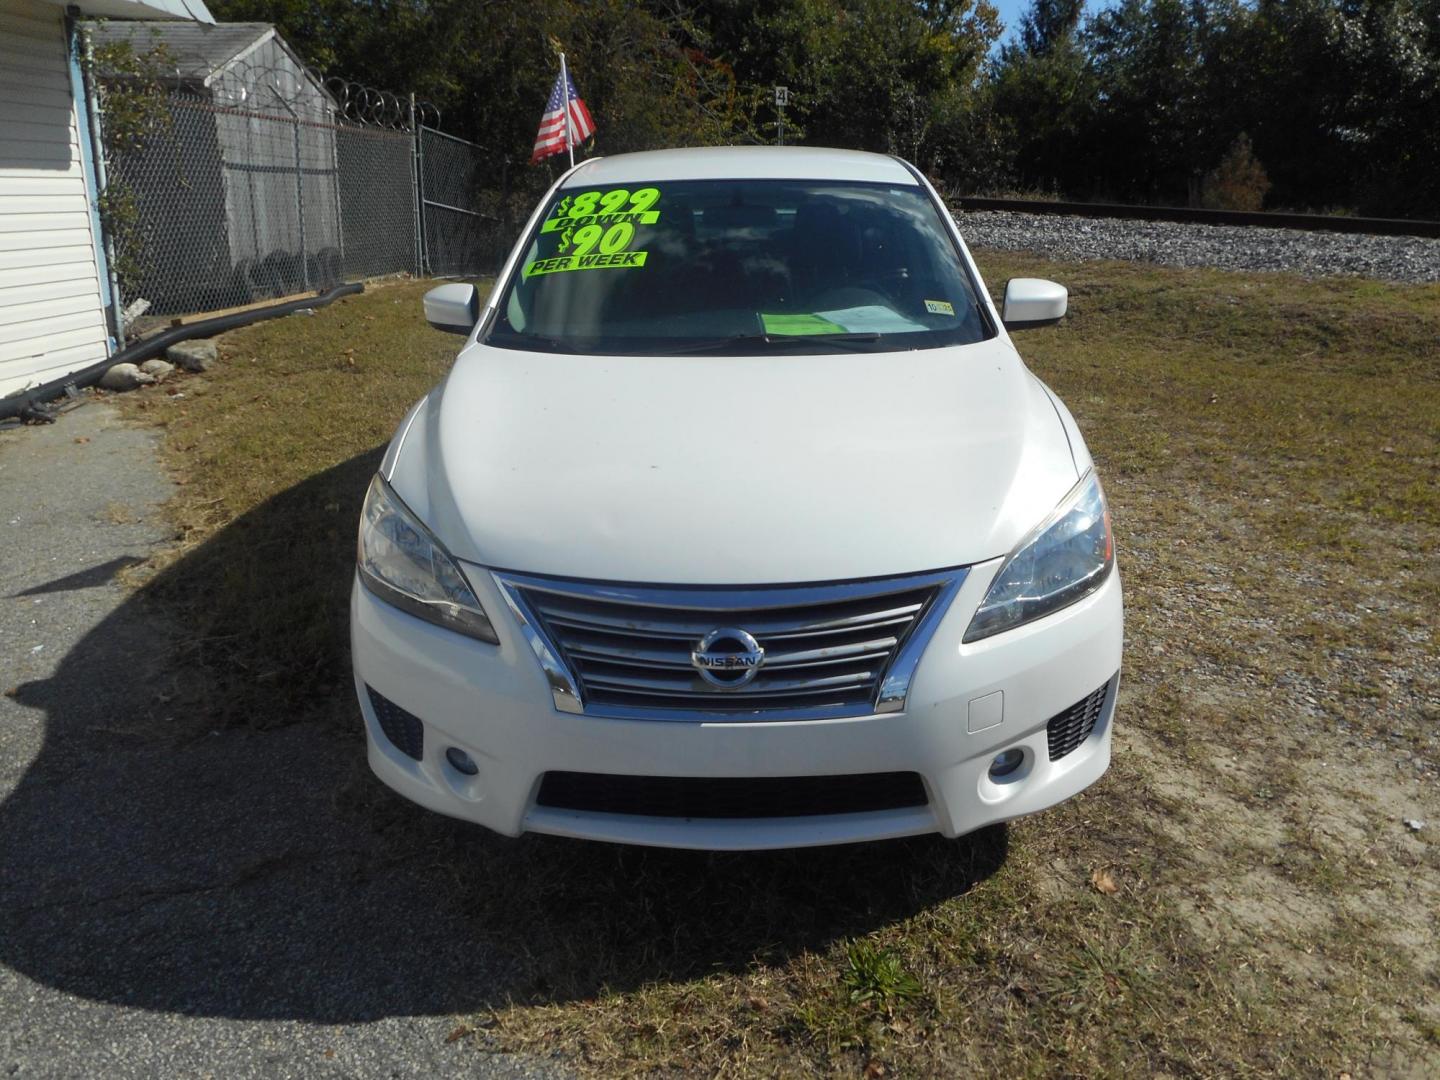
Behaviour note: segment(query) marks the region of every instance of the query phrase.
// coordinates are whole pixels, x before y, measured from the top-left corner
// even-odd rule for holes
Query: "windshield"
[[[485,341],[494,346],[530,350],[640,355],[917,349],[972,343],[992,334],[946,226],[924,190],[915,186],[787,180],[709,180],[561,190],[556,194],[509,282]]]

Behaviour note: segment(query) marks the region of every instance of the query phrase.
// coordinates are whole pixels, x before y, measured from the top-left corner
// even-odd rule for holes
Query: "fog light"
[[[992,780],[998,780],[1015,772],[1020,766],[1024,759],[1024,751],[1019,748],[1011,748],[1003,751],[994,758],[989,768],[989,775]]]
[[[450,765],[459,772],[468,776],[475,776],[478,772],[478,766],[466,752],[456,747],[449,747],[446,752],[446,758]]]

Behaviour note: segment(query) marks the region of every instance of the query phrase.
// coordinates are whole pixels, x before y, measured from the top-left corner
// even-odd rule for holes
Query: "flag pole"
[[[561,51],[560,56],[562,89],[563,93],[564,118],[565,124],[564,129],[570,167],[574,168],[574,146],[571,129],[571,121],[568,72],[566,64],[565,54]]]

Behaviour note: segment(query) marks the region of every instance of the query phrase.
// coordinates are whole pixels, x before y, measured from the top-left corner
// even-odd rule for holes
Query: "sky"
[[[1005,26],[1005,32],[1001,40],[1007,40],[1017,30],[1020,19],[1024,12],[1029,6],[1029,0],[991,0],[992,4],[996,7]]]
[[[1006,43],[1017,34],[1021,18],[1030,6],[1031,0],[989,0],[997,9],[1005,28],[997,45]],[[1107,5],[1096,0],[1088,0],[1086,7],[1088,13]]]

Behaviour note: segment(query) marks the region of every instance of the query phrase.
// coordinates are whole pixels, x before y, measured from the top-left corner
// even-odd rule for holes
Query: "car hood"
[[[470,345],[444,382],[419,406],[390,459],[389,480],[400,495],[459,559],[491,567],[579,578],[677,584],[750,584],[823,581],[889,575],[971,564],[1005,554],[1050,511],[1077,480],[1076,461],[1054,404],[1005,339],[1000,338],[967,346],[906,352],[728,357],[623,357],[538,354]]]

